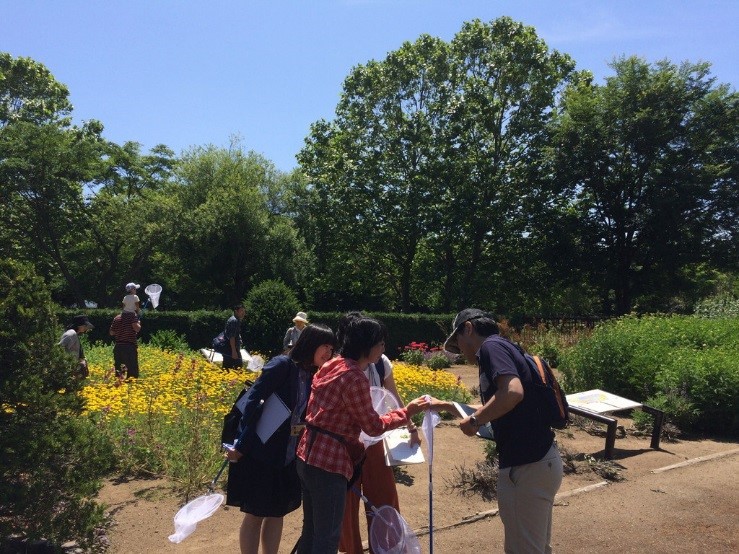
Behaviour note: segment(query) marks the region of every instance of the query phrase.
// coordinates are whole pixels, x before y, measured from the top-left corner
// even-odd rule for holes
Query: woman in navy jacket
[[[298,439],[304,425],[304,418],[313,375],[318,368],[333,357],[336,339],[332,329],[321,325],[309,325],[304,329],[289,355],[279,355],[265,365],[260,376],[248,391],[242,419],[239,428],[242,438],[237,447],[225,451],[230,463],[227,490],[227,505],[240,507],[245,516],[240,529],[239,539],[241,554],[258,554],[261,541],[263,554],[278,553],[284,516],[298,508],[301,503],[301,489],[295,466],[295,452]],[[278,428],[263,442],[256,431],[263,404],[274,394],[283,403],[290,413]]]

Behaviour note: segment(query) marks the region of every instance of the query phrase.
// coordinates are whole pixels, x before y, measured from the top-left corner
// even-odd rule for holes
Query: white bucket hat
[[[292,321],[295,322],[302,322],[308,324],[307,314],[304,312],[298,312]]]

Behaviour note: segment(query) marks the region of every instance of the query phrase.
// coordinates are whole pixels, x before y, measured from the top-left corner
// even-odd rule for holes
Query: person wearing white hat
[[[283,348],[285,352],[289,351],[296,342],[302,331],[309,322],[307,318],[307,314],[305,312],[299,311],[292,320],[295,325],[288,329],[283,339]]]
[[[140,300],[136,293],[136,292],[140,287],[140,285],[130,281],[125,287],[126,293],[122,302],[123,306],[123,311],[125,312],[136,313],[138,316],[140,312]]]

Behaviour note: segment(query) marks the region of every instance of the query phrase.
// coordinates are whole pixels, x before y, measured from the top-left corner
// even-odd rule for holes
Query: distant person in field
[[[243,362],[241,352],[242,345],[241,330],[241,322],[245,316],[246,312],[244,305],[240,303],[233,305],[233,315],[229,317],[225,325],[224,336],[227,340],[228,344],[223,354],[223,360],[222,369],[243,368]]]
[[[117,377],[122,378],[130,377],[139,378],[139,370],[137,346],[137,335],[141,330],[141,324],[136,313],[124,311],[116,316],[113,320],[108,333],[115,338],[115,343],[113,351],[115,372]],[[125,373],[123,368],[125,365]]]
[[[125,286],[126,294],[123,299],[122,304],[122,308],[124,312],[135,313],[136,315],[140,315],[140,300],[136,293],[140,286],[141,285],[131,282]]]
[[[295,345],[302,331],[309,322],[307,318],[307,314],[304,312],[298,312],[292,321],[295,325],[288,329],[283,339],[283,351],[286,352]]]
[[[459,425],[465,435],[474,436],[481,425],[490,422],[494,431],[499,457],[499,474],[497,484],[497,493],[499,513],[504,527],[504,550],[508,553],[552,553],[551,540],[553,501],[562,481],[563,465],[549,421],[541,417],[536,394],[524,394],[525,388],[532,383],[532,375],[524,355],[514,344],[499,335],[499,328],[493,316],[478,309],[465,309],[458,313],[453,322],[453,331],[444,344],[444,349],[453,353],[462,353],[470,364],[478,364],[480,393],[484,405],[477,405],[474,414],[463,419]],[[431,409],[457,413],[451,402],[432,399]]]
[[[75,356],[78,362],[78,372],[81,377],[87,377],[89,372],[83,349],[80,340],[81,335],[93,329],[93,325],[85,315],[80,314],[74,317],[71,323],[62,335],[58,344],[62,346],[66,351]]]

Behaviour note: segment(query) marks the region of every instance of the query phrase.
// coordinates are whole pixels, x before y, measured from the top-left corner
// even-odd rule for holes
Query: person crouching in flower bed
[[[417,398],[404,407],[380,416],[373,408],[367,378],[364,371],[371,362],[379,359],[384,350],[384,334],[381,326],[374,318],[358,317],[348,322],[344,336],[341,355],[322,366],[315,375],[306,414],[306,428],[299,441],[297,453],[297,469],[303,492],[303,527],[298,547],[298,554],[333,554],[337,552],[347,491],[356,467],[360,467],[364,454],[364,447],[359,438],[361,430],[370,436],[377,436],[388,430],[408,425],[410,417],[426,409],[429,403],[423,398]]]
[[[229,466],[226,504],[239,507],[245,514],[239,533],[241,554],[258,554],[260,542],[263,554],[277,554],[281,538],[284,516],[298,508],[301,503],[301,486],[297,475],[295,454],[298,437],[303,427],[303,419],[310,392],[313,375],[316,369],[332,358],[337,341],[331,328],[320,325],[309,325],[303,331],[289,354],[275,357],[265,365],[260,376],[248,391],[243,415],[239,428],[243,432],[242,439],[235,449],[226,449],[226,456],[232,462]],[[272,435],[263,443],[256,432],[260,404],[275,394],[291,413]]]

